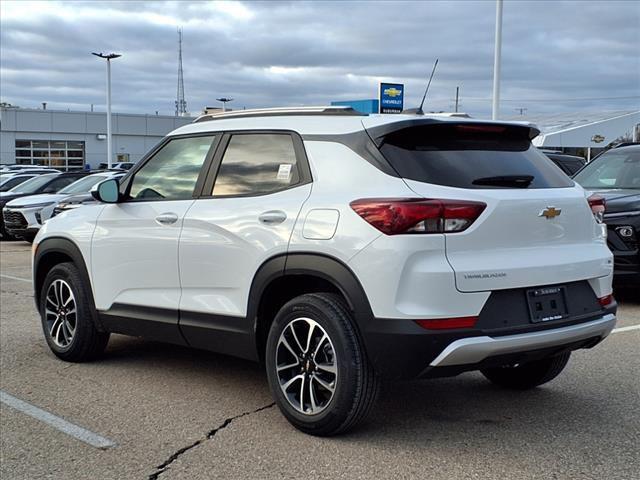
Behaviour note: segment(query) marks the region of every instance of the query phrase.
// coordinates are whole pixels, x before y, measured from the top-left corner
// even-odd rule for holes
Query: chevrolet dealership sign
[[[380,83],[379,98],[379,113],[402,113],[403,109],[404,89],[404,84]]]

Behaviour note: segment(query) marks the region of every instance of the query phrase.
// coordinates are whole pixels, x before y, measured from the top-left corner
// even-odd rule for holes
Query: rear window
[[[380,150],[401,177],[421,182],[461,188],[556,188],[573,186],[573,182],[549,159],[530,143],[528,128],[477,124],[448,125],[426,125],[410,127],[386,135]]]

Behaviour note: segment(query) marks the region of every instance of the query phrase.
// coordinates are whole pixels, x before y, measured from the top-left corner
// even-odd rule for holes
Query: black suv
[[[560,168],[570,177],[574,175],[578,171],[586,164],[586,160],[582,157],[578,156],[563,154],[562,152],[546,151],[543,150],[543,153],[548,157]]]
[[[640,145],[616,147],[603,153],[576,174],[574,180],[591,193],[596,193],[605,199],[604,221],[608,228],[608,245],[614,255],[614,280],[617,284],[640,285]]]

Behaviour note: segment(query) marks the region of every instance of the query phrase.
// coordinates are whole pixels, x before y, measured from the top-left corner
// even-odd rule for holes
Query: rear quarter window
[[[517,188],[508,179],[521,179],[518,188],[560,188],[573,186],[573,182],[548,158],[530,143],[528,128],[477,124],[446,124],[413,126],[388,134],[384,139],[380,149],[382,153],[401,177],[416,181],[446,186],[477,189],[496,188]]]

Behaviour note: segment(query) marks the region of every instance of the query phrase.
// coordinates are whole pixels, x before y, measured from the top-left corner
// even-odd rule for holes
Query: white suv
[[[45,224],[34,241],[35,296],[47,342],[58,358],[83,362],[103,352],[111,331],[264,361],[273,396],[285,417],[302,432],[325,436],[345,431],[364,418],[374,402],[380,379],[448,376],[479,369],[492,383],[523,390],[548,382],[564,368],[572,350],[593,347],[609,334],[615,324],[616,304],[612,296],[612,255],[606,245],[601,198],[586,199],[584,191],[530,143],[539,132],[533,125],[482,121],[444,115],[361,115],[349,109],[324,107],[290,110],[246,111],[203,117],[171,133],[121,180],[103,181],[93,193],[101,203],[62,213]]]

